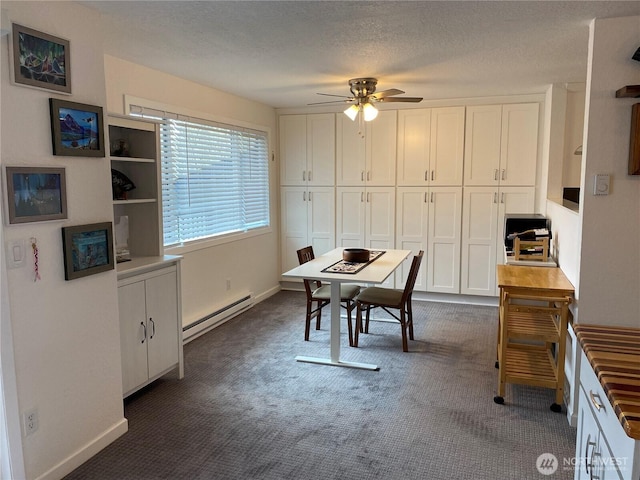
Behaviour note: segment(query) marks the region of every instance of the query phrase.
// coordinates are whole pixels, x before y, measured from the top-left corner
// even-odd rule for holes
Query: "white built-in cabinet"
[[[126,198],[113,198],[113,212],[116,225],[116,237],[127,237],[118,233],[124,224],[124,217],[128,218],[128,238],[126,244],[130,253],[130,261],[117,263],[119,320],[120,326],[123,387],[123,396],[127,396],[175,368],[179,378],[183,378],[182,327],[180,293],[180,256],[163,256],[161,187],[159,157],[159,134],[157,122],[114,115],[108,115],[110,167],[128,177],[136,188],[126,192]]]
[[[535,186],[538,150],[538,137],[539,105],[535,103],[518,104],[473,106],[467,107],[466,112],[464,167],[464,186]]]
[[[118,279],[118,301],[121,344],[122,366],[123,396],[127,396],[174,369],[177,369],[179,379],[183,377],[182,324],[180,320],[179,257],[156,264],[152,263],[138,271],[132,270]]]
[[[509,213],[535,213],[535,191],[538,153],[539,103],[441,107],[380,111],[375,121],[362,123],[352,121],[342,114],[280,115],[282,270],[286,271],[298,265],[296,249],[312,244],[317,255],[335,247],[398,248],[425,251],[425,259],[415,289],[428,292],[496,296],[495,268],[503,259],[504,216]],[[409,267],[408,262],[396,271],[395,284],[403,286]]]
[[[463,196],[462,226],[461,281],[460,293],[474,295],[497,296],[496,275],[496,265],[504,263],[504,218],[507,213],[533,213],[535,205],[535,187],[469,187],[465,186]]]
[[[335,114],[285,115],[279,117],[281,181],[281,254],[283,272],[298,266],[297,250],[312,245],[317,256],[335,248],[335,141],[336,135]]]
[[[462,185],[463,175],[465,113],[465,107],[444,107],[441,108],[402,110],[398,112],[398,133],[397,186],[458,186]]]
[[[334,185],[335,175],[335,114],[312,114],[310,115],[281,115],[279,121],[280,137],[280,185],[301,186],[323,186]]]
[[[336,185],[341,186],[395,186],[396,158],[397,118],[397,111],[380,111],[375,120],[365,123],[365,136],[361,134],[359,121],[352,121],[344,115],[338,114],[336,121]]]
[[[459,294],[460,276],[461,219],[462,205],[462,187],[397,187],[396,228],[396,247],[402,249],[411,249],[414,253],[424,249],[426,261],[419,271],[419,276],[416,282],[415,290],[443,293]],[[406,263],[398,269],[396,281],[398,285],[404,285],[410,265]]]

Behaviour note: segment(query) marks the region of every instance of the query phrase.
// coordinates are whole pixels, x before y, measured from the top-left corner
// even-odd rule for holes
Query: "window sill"
[[[182,245],[169,247],[165,247],[165,254],[170,255],[180,255],[195,251],[209,248],[228,243],[236,242],[242,240],[272,233],[272,227],[265,227],[253,230],[246,232],[241,232],[220,236],[202,240],[193,241]]]

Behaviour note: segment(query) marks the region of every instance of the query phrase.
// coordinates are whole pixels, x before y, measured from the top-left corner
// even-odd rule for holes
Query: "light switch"
[[[26,255],[25,246],[26,244],[24,239],[18,239],[14,240],[6,240],[6,262],[8,268],[18,268],[24,266],[26,262],[25,261]]]
[[[594,190],[593,195],[608,195],[610,186],[610,176],[603,174],[597,174],[594,178]]]

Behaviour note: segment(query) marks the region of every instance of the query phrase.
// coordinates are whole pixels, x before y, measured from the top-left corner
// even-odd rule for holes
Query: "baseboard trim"
[[[37,478],[37,480],[59,480],[81,465],[128,431],[128,422],[126,418],[122,419],[91,441],[49,470]]]

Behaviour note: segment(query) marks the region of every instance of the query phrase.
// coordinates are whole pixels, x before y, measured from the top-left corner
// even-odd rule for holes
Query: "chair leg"
[[[407,315],[408,323],[409,335],[409,339],[414,340],[414,339],[413,319],[411,302],[410,300],[407,305]]]
[[[321,314],[322,310],[321,305],[322,301],[318,301],[317,305],[318,311],[317,310],[316,326],[316,330],[320,330],[321,326]]]
[[[406,316],[403,307],[400,311],[400,321],[402,332],[402,340],[403,352],[408,352],[407,329]]]
[[[366,308],[366,318],[365,322],[364,333],[369,333],[369,327],[370,315],[371,305],[368,304]]]
[[[353,332],[352,325],[352,311],[355,305],[351,300],[347,300],[346,302],[348,331],[349,339],[349,344],[350,346],[354,346]]]
[[[355,330],[354,334],[353,347],[357,347],[359,339],[359,334],[362,330],[362,308],[361,303],[357,302],[355,303],[356,309],[356,319]]]
[[[305,325],[305,338],[304,336],[305,341],[309,341],[310,330],[311,316],[312,306],[312,302],[307,302],[306,318]]]

